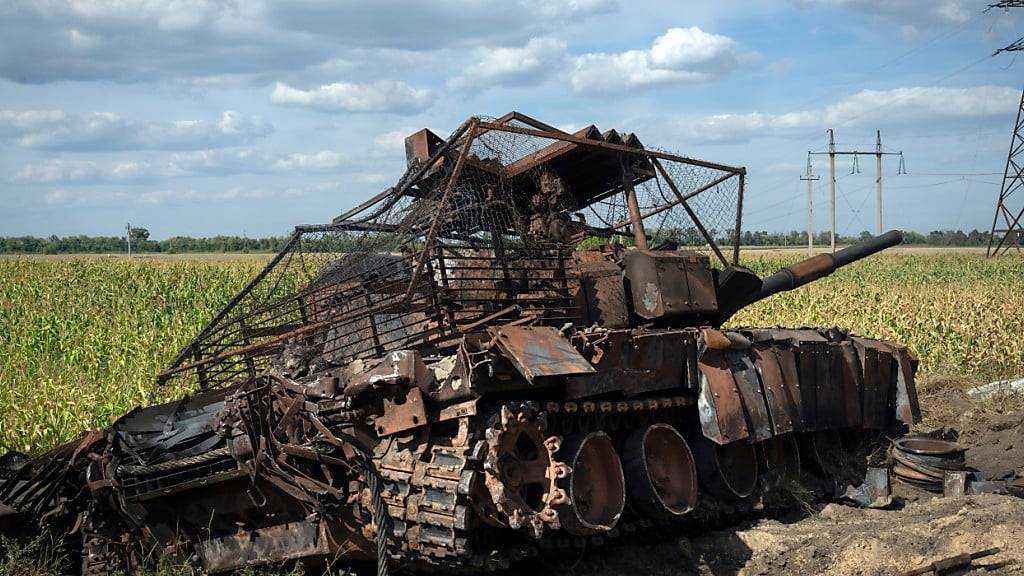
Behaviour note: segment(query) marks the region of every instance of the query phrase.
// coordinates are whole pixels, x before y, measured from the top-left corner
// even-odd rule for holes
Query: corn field
[[[0,453],[12,449],[35,453],[70,440],[90,428],[103,427],[136,405],[169,400],[183,391],[154,387],[154,376],[263,264],[255,258],[223,262],[203,261],[68,259],[0,260]],[[993,378],[1024,373],[1024,321],[1019,313],[1024,307],[1020,281],[1024,276],[1024,259],[1014,256],[987,261],[982,255],[948,252],[937,255],[882,255],[854,264],[817,283],[767,300],[739,313],[730,324],[763,326],[838,325],[868,336],[905,342],[920,356],[922,371]],[[753,255],[744,262],[760,274],[769,273],[798,259],[774,255]]]

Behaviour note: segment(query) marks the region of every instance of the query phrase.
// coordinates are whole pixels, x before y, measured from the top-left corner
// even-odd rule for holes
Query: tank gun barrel
[[[759,292],[751,299],[750,304],[781,292],[791,290],[829,275],[839,268],[899,244],[903,242],[903,233],[898,230],[892,230],[840,250],[832,254],[820,254],[801,261],[764,278]]]

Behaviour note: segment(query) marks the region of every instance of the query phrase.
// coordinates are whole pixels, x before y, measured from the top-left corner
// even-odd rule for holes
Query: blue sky
[[[636,132],[645,144],[749,169],[744,215],[745,229],[804,230],[806,185],[801,180],[808,150],[823,150],[831,127],[840,147],[872,148],[877,128],[888,151],[903,150],[909,174],[896,176],[898,162],[888,156],[884,168],[886,226],[922,231],[940,228],[989,228],[1021,88],[1021,66],[1013,54],[989,55],[1024,34],[1022,17],[967,0],[831,0],[679,2],[608,0],[380,0],[369,2],[298,0],[294,2],[189,0],[4,0],[0,13],[0,235],[116,235],[128,222],[149,228],[156,239],[176,235],[245,234],[255,236],[286,233],[294,224],[323,222],[395,182],[404,169],[403,136],[425,126],[444,134],[470,115],[497,116],[514,109],[567,129],[588,125]],[[839,233],[874,229],[874,158],[866,157],[855,175],[848,157],[837,162]],[[827,158],[816,157],[815,228],[827,226]]]

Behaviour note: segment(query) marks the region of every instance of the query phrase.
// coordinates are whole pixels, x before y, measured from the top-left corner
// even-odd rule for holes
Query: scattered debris
[[[972,397],[977,398],[985,398],[1001,394],[1014,393],[1024,393],[1024,378],[1019,379],[1001,380],[982,385],[977,386],[968,390],[967,394]]]
[[[902,573],[901,576],[919,576],[931,573],[938,575],[949,573],[959,569],[970,567],[974,560],[994,555],[1002,551],[998,548],[990,548],[985,550],[969,553],[965,553],[935,561],[926,566],[909,570]]]
[[[867,472],[864,483],[856,487],[850,486],[841,494],[840,499],[844,501],[851,502],[861,507],[883,509],[890,507],[893,503],[889,477],[889,468],[870,467]]]
[[[890,451],[895,464],[892,471],[900,480],[934,492],[942,492],[946,473],[951,472],[961,472],[965,470],[965,448],[953,442],[924,436],[915,435],[900,438],[894,441]]]

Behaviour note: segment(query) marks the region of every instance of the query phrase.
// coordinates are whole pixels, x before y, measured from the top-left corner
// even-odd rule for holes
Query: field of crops
[[[255,258],[212,260],[0,259],[0,453],[12,449],[36,452],[71,439],[90,427],[101,427],[137,404],[169,399],[179,391],[154,388],[153,377],[263,263]],[[841,325],[866,335],[902,341],[919,353],[923,370],[989,378],[1024,373],[1024,321],[1019,313],[1024,307],[1020,281],[1024,276],[1024,259],[1013,257],[988,261],[981,255],[950,252],[929,255],[905,254],[879,256],[849,267],[829,278],[799,290],[770,299],[740,313],[733,325]],[[745,262],[761,273],[770,272],[798,257],[754,255]]]

